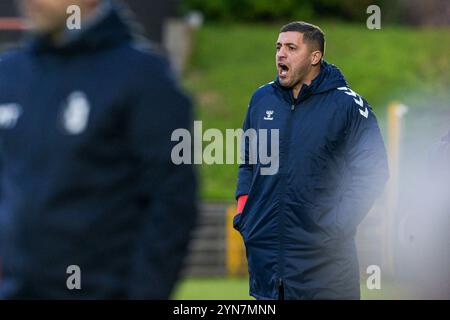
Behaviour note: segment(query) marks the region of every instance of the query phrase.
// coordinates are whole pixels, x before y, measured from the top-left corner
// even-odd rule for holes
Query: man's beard
[[[291,70],[292,74],[292,78],[291,76],[290,78],[285,80],[285,85],[281,80],[283,79],[279,79],[280,84],[284,87],[287,88],[292,89],[298,86],[302,86],[304,82],[304,80],[307,74],[311,71],[310,68],[307,67],[305,68],[295,70]]]

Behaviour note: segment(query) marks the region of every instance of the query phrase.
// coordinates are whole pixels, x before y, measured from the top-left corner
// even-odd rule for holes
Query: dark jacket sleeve
[[[236,193],[235,192],[236,199],[242,195],[249,194],[250,189],[253,177],[253,168],[254,164],[250,163],[250,143],[249,139],[244,135],[241,140],[240,155],[240,162],[238,172],[238,179]],[[243,128],[244,134],[251,127],[250,123],[250,119],[251,101],[243,124]]]
[[[142,299],[165,299],[169,298],[179,275],[187,250],[191,232],[194,226],[196,214],[196,179],[193,166],[187,164],[175,165],[171,159],[171,150],[176,143],[171,141],[172,132],[176,129],[190,130],[192,118],[190,101],[180,90],[168,72],[168,66],[160,62],[151,70],[147,70],[145,83],[137,95],[137,100],[133,107],[129,128],[132,152],[137,164],[139,205],[142,209],[142,223],[136,236],[136,245],[132,253],[131,270],[128,292],[129,298]]]
[[[366,101],[362,107],[354,103],[347,109],[346,120],[346,137],[344,155],[346,166],[346,170],[344,187],[341,199],[336,208],[336,220],[338,228],[344,236],[354,235],[357,227],[367,214],[372,206],[375,200],[382,192],[389,176],[386,150],[380,130],[375,115]]]

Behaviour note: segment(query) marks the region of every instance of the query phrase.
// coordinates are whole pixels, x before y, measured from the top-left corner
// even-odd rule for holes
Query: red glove
[[[243,210],[248,197],[248,195],[242,195],[238,197],[237,204],[237,214],[241,214]]]

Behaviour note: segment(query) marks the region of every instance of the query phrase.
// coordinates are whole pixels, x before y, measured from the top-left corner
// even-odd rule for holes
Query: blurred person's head
[[[26,20],[31,29],[38,33],[47,35],[54,39],[64,32],[66,26],[66,22],[69,17],[67,10],[69,6],[74,5],[79,6],[82,20],[91,14],[103,0],[17,0],[22,15]]]
[[[325,38],[324,34],[320,28],[314,25],[304,22],[291,22],[281,28],[276,45],[276,62],[278,73],[278,78],[281,85],[285,87],[291,88],[298,93],[303,83],[309,84],[320,71],[320,64],[324,55],[325,43]]]

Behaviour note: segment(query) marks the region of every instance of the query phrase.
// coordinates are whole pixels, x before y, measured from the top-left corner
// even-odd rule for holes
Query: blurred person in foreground
[[[428,193],[431,189],[431,196],[427,199],[428,205],[422,213],[427,217],[432,218],[432,227],[429,231],[432,236],[428,238],[430,244],[429,251],[433,253],[433,257],[428,262],[428,266],[427,274],[429,277],[425,282],[420,284],[426,298],[445,299],[450,299],[450,193],[450,129],[447,134],[434,144],[429,152],[429,174]]]
[[[388,170],[385,146],[375,116],[367,102],[350,88],[339,69],[323,60],[325,41],[323,32],[316,26],[303,22],[293,22],[282,27],[276,42],[276,65],[278,73],[275,80],[259,88],[252,96],[244,123],[244,129],[279,129],[279,171],[274,175],[261,175],[261,169],[265,166],[259,162],[250,164],[249,139],[243,139],[245,163],[239,166],[237,190],[238,210],[234,220],[234,227],[241,232],[246,246],[250,279],[250,294],[258,299],[360,299],[359,267],[354,237],[358,226],[382,191],[388,178]],[[273,151],[272,144],[266,148]]]
[[[195,218],[196,183],[192,166],[175,166],[171,160],[171,135],[174,129],[190,127],[191,111],[190,101],[179,89],[167,62],[148,45],[135,37],[120,3],[107,0],[20,0],[20,8],[33,33],[23,48],[4,53],[0,61],[0,144],[1,167],[0,202],[0,252],[2,275],[0,282],[0,298],[15,299],[55,298],[60,299],[84,298],[93,299],[168,299],[180,272]],[[66,29],[67,7],[77,4],[81,13],[81,29]],[[79,284],[74,287],[70,285],[73,267],[79,268]]]
[[[404,212],[405,217],[401,221],[401,232],[399,236],[399,245],[398,272],[400,277],[411,291],[414,298],[427,299],[450,299],[450,235],[449,231],[450,225],[450,130],[447,134],[429,148],[424,166],[417,169],[418,173],[425,168],[423,177],[418,185],[414,187],[408,198],[407,206]]]

